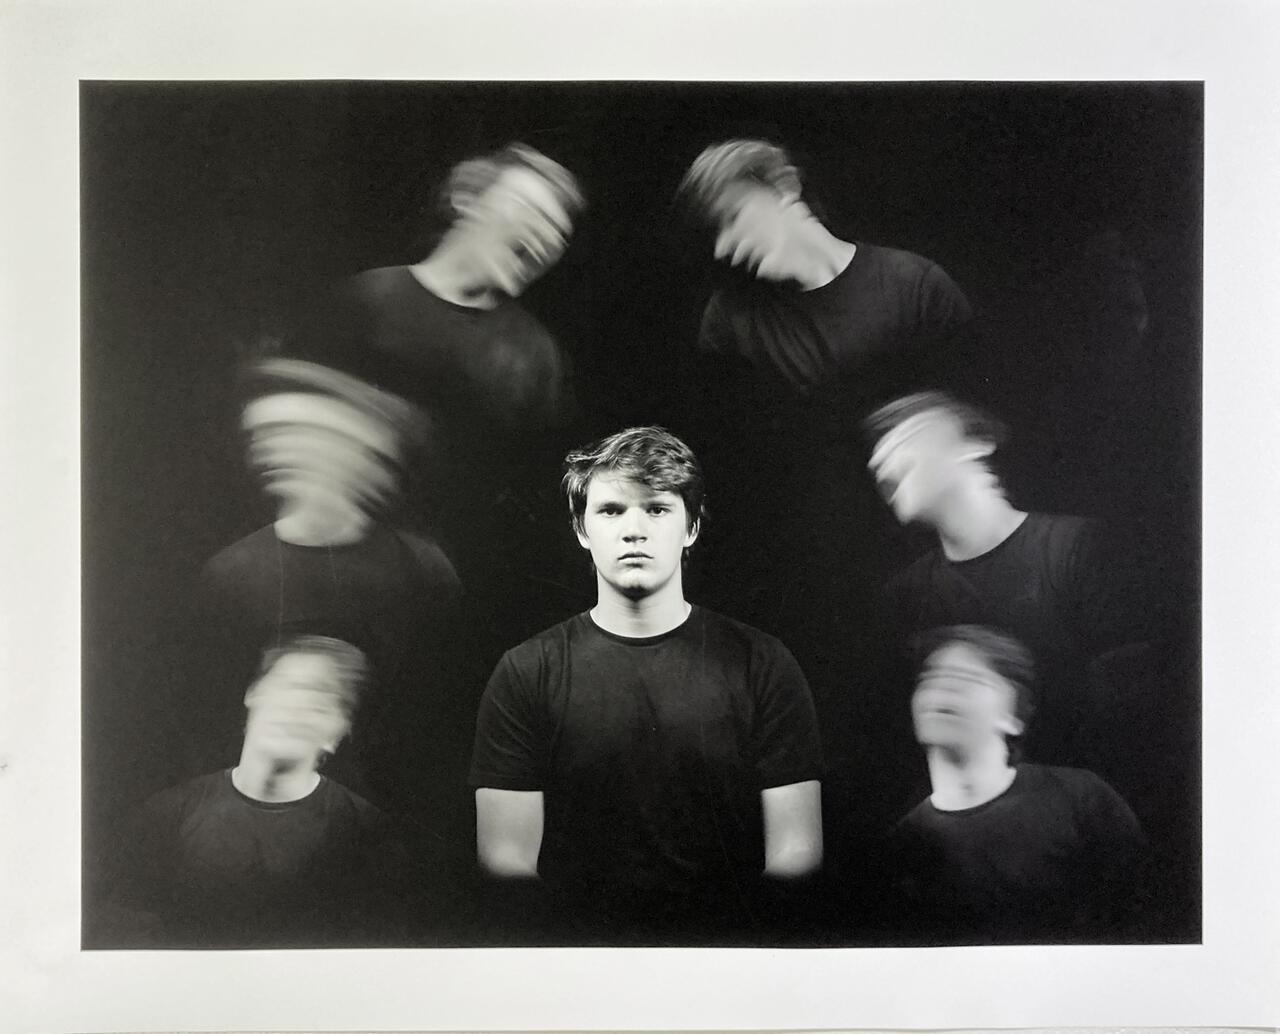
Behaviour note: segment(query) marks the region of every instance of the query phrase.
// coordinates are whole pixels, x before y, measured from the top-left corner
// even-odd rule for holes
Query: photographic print
[[[88,81],[79,85],[82,286],[82,949],[565,947],[877,948],[1012,945],[1194,945],[1201,942],[1200,494],[1204,88],[1200,82],[729,82]]]

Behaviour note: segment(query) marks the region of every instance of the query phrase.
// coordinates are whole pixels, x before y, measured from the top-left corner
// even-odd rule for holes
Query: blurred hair
[[[514,142],[493,153],[465,160],[453,167],[438,193],[437,208],[449,223],[460,215],[457,203],[460,198],[473,199],[479,197],[509,169],[526,169],[536,174],[548,185],[571,220],[576,220],[586,206],[585,198],[575,177],[563,166],[526,144]]]
[[[997,449],[1008,441],[1008,428],[1003,422],[980,408],[942,391],[930,390],[901,397],[880,407],[864,418],[861,425],[868,446],[872,447],[887,433],[909,419],[928,412],[937,411],[945,412],[957,420],[966,439],[987,442]]]
[[[337,679],[316,684],[313,688],[336,696],[345,717],[350,721],[358,708],[362,695],[371,681],[371,667],[364,652],[345,640],[317,634],[294,634],[264,652],[258,674],[259,681],[285,656],[296,654],[323,656],[333,662]]]
[[[711,207],[731,183],[745,181],[758,184],[779,192],[785,191],[800,195],[804,192],[800,172],[784,149],[765,140],[751,139],[733,139],[709,146],[700,153],[686,172],[677,190],[676,199],[678,207],[699,222],[712,223]]]
[[[363,416],[391,430],[403,449],[426,446],[431,436],[431,421],[426,412],[416,404],[353,375],[316,362],[293,358],[273,357],[242,364],[239,373],[239,392],[242,408],[260,398],[289,393],[312,394],[344,403]]]
[[[1006,737],[1010,765],[1018,763],[1022,756],[1021,744],[1035,711],[1036,671],[1033,655],[1017,638],[988,626],[964,624],[936,628],[916,635],[911,642],[916,670],[922,672],[933,654],[947,645],[962,644],[973,649],[990,669],[1008,683],[1014,691],[1013,714],[1022,723],[1023,735]]]
[[[629,428],[599,440],[584,448],[571,451],[564,459],[565,473],[562,481],[575,529],[581,533],[590,480],[598,473],[614,473],[643,484],[654,490],[675,492],[682,498],[686,511],[687,526],[690,531],[706,519],[704,478],[697,458],[685,443],[661,427],[646,426]]]

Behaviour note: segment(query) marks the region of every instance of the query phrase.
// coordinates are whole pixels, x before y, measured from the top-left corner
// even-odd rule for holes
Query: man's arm
[[[823,861],[823,842],[821,796],[821,783],[815,779],[787,785],[767,788],[761,792],[763,815],[765,854],[764,875],[779,879],[793,879],[806,876],[817,871]]]
[[[516,791],[481,787],[476,790],[477,826],[477,851],[480,864],[488,874],[494,877],[516,879],[538,877],[537,867],[544,829],[544,799],[542,791]]]

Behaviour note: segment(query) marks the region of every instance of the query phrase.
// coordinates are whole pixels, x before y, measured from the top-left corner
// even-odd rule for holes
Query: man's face
[[[333,752],[349,728],[349,721],[342,708],[338,694],[339,675],[335,662],[325,655],[312,653],[290,653],[280,657],[247,693],[245,701],[249,714],[245,740],[278,762],[308,763],[324,752]]]
[[[457,225],[470,245],[480,271],[492,287],[510,297],[517,297],[534,281],[559,260],[565,250],[572,227],[571,219],[549,184],[533,170],[509,167],[479,196],[467,203]]]
[[[589,550],[600,579],[618,593],[632,600],[652,595],[680,576],[682,552],[696,540],[698,528],[688,529],[686,509],[680,494],[652,489],[632,479],[606,473],[593,476],[588,485],[586,505],[578,538],[583,547]]]
[[[965,440],[960,423],[946,411],[932,410],[909,418],[890,430],[877,442],[868,465],[882,494],[901,523],[935,518],[947,494],[961,478],[965,463],[974,459],[983,447]]]
[[[793,230],[801,211],[797,206],[798,198],[776,191],[765,185],[748,181],[736,181],[727,185],[712,204],[710,213],[718,229],[714,253],[716,258],[764,280],[787,281],[795,278],[788,250]]]
[[[931,654],[918,677],[912,700],[913,721],[917,739],[922,745],[971,750],[995,738],[1020,735],[1023,725],[1014,715],[1015,689],[993,670],[980,652],[967,644],[957,642],[944,645]]]
[[[250,435],[249,458],[251,466],[261,475],[267,493],[283,500],[342,503],[366,508],[384,500],[395,491],[397,479],[393,465],[398,443],[394,432],[387,426],[339,400],[307,393],[283,393],[254,400],[244,410],[242,425]]]

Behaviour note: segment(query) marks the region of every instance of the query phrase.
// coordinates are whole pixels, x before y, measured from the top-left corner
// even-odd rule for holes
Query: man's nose
[[[625,518],[625,522],[623,530],[623,536],[626,541],[631,541],[642,540],[647,538],[643,516],[639,514],[634,514]]]

